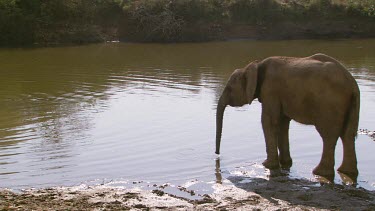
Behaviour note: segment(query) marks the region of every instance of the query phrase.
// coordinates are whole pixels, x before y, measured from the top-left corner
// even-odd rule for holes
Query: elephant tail
[[[342,136],[343,137],[347,139],[352,139],[354,140],[357,136],[360,108],[360,96],[359,89],[357,84],[355,84],[356,90],[353,94],[351,100],[351,104],[348,110],[347,115],[345,121],[344,128]]]

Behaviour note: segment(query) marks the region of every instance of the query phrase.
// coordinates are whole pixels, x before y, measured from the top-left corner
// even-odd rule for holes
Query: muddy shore
[[[90,186],[84,185],[72,187],[60,187],[44,189],[31,189],[17,193],[4,189],[0,191],[0,210],[130,210],[245,210],[375,210],[375,192],[346,185],[321,184],[317,182],[303,179],[293,179],[286,176],[282,176],[268,179],[239,176],[231,176],[220,183],[205,184],[212,188],[211,194],[203,194],[191,187],[174,186],[169,184],[157,186],[152,184],[150,189],[117,187],[105,185]],[[173,188],[178,191],[171,191]]]
[[[213,24],[193,26],[188,30],[197,31],[203,31],[202,34],[193,34],[189,31],[183,32],[179,38],[175,40],[161,40],[150,38],[147,35],[129,34],[133,31],[126,28],[113,28],[92,27],[94,28],[81,33],[77,33],[77,29],[70,29],[65,32],[50,32],[44,39],[34,42],[33,46],[49,46],[72,45],[77,45],[93,43],[114,42],[118,42],[153,43],[170,43],[193,42],[222,41],[245,40],[291,40],[314,39],[341,39],[364,38],[375,38],[375,24],[369,21],[350,20],[348,21],[326,21],[303,23],[297,23],[289,21],[275,24],[274,23],[264,24],[245,24],[237,23]]]

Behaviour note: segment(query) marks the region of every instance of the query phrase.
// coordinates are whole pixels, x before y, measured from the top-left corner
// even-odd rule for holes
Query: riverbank
[[[366,38],[375,37],[375,3],[370,0],[355,1],[343,0],[233,0],[229,1],[187,0],[160,0],[150,1],[144,0],[130,1],[112,0],[98,1],[94,4],[89,0],[77,0],[65,1],[53,0],[49,1],[31,0],[27,1],[21,0],[14,1],[6,0],[0,2],[0,46],[14,46],[64,44],[74,44],[93,43],[117,40],[129,42],[196,42],[220,40],[247,39],[309,39],[346,38]]]
[[[268,180],[260,178],[251,178],[240,176],[232,176],[222,184],[218,183],[210,184],[213,191],[209,194],[198,194],[196,190],[186,187],[176,187],[181,193],[173,192],[170,184],[158,186],[154,184],[150,190],[143,190],[139,188],[131,188],[113,187],[104,185],[92,186],[63,187],[35,190],[27,190],[21,193],[15,193],[8,190],[0,190],[0,210],[6,210],[94,210],[98,209],[121,210],[135,209],[144,210],[239,210],[278,210],[282,209],[293,210],[348,210],[375,210],[375,192],[344,185],[334,185],[326,184],[322,185],[318,183],[302,179],[291,179],[287,177],[278,177]],[[191,197],[184,197],[182,193]]]
[[[222,40],[235,40],[239,39],[262,40],[282,40],[315,39],[334,39],[357,38],[370,38],[375,37],[375,24],[372,22],[365,22],[353,20],[349,21],[327,21],[303,23],[289,22],[288,21],[275,24],[260,25],[242,24],[229,24],[221,26],[222,28],[220,36],[216,38]]]

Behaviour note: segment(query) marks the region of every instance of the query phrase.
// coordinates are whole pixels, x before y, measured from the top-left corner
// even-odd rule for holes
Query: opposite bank
[[[53,0],[49,1],[33,0],[2,0],[0,4],[0,46],[21,46],[37,44],[43,45],[58,44],[74,44],[99,42],[117,40],[135,42],[194,42],[218,40],[249,39],[287,39],[346,38],[375,37],[375,2],[371,0],[354,1],[344,0],[305,0],[301,1],[291,0],[157,0],[153,1],[141,0],[73,0],[65,1]]]

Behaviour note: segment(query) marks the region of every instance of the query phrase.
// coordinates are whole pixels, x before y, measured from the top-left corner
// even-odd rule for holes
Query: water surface
[[[0,49],[0,187],[17,189],[35,187],[45,187],[86,183],[107,183],[113,181],[146,181],[158,183],[168,182],[178,184],[193,180],[209,182],[219,180],[218,164],[223,175],[247,174],[250,178],[268,175],[260,165],[266,155],[265,146],[260,120],[260,102],[240,108],[228,108],[225,114],[221,156],[219,164],[214,153],[215,131],[215,109],[217,100],[228,77],[234,69],[243,67],[250,61],[276,55],[293,56],[307,56],[319,52],[330,55],[342,61],[356,78],[361,90],[361,107],[360,128],[375,130],[375,39],[369,40],[285,41],[244,41],[189,44],[136,44],[116,43],[71,47],[24,49]],[[322,149],[322,140],[313,127],[292,123],[290,133],[291,151],[294,162],[290,176],[313,179],[312,170],[319,162]],[[357,152],[359,167],[359,186],[375,190],[375,142],[365,135],[359,135],[357,141]],[[336,169],[342,163],[342,147],[340,141],[336,151]],[[340,178],[336,174],[336,182],[341,183]]]

